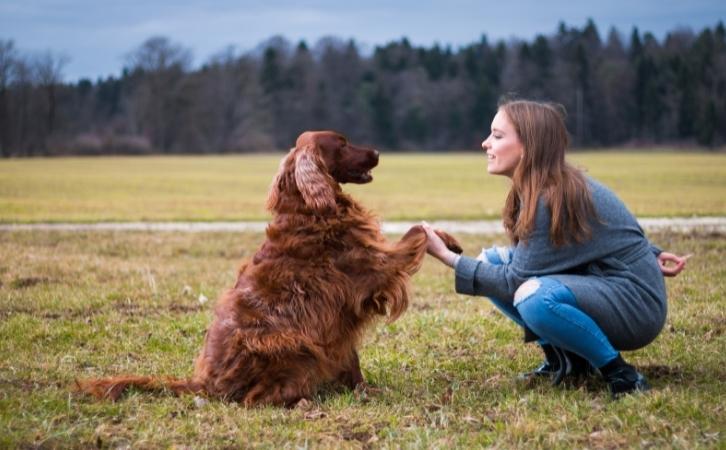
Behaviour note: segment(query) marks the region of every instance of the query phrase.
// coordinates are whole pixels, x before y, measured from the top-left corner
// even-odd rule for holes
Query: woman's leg
[[[477,258],[485,263],[493,265],[500,265],[508,263],[511,259],[512,252],[511,248],[505,247],[495,246],[483,250]],[[499,309],[502,313],[520,326],[525,328],[525,324],[517,310],[511,301],[509,302],[495,298],[489,298],[489,299],[493,305]]]
[[[595,367],[601,367],[617,357],[618,352],[611,344],[608,339],[594,320],[578,308],[575,298],[570,289],[558,281],[547,277],[542,277],[527,281],[516,292],[513,304],[526,324],[539,336],[556,346],[575,353],[585,358]]]
[[[536,340],[540,346],[546,359],[540,365],[526,373],[520,374],[520,378],[527,379],[533,376],[554,377],[559,373],[564,364],[566,364],[566,357],[544,339],[540,338]],[[511,261],[512,252],[511,248],[507,247],[494,246],[483,250],[477,258],[485,263],[493,265],[498,265],[505,264]],[[497,298],[489,297],[491,302],[500,312],[523,328],[527,327],[518,311],[511,301],[504,301]]]
[[[594,320],[578,308],[576,299],[569,288],[555,279],[544,277],[528,280],[515,292],[514,305],[527,326],[540,336],[555,346],[567,350],[583,357],[600,370],[610,385],[611,393],[615,396],[634,391],[643,391],[649,389],[647,382],[634,368],[626,363]]]

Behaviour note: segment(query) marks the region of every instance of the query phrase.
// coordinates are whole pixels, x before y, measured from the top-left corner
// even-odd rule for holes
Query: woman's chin
[[[492,175],[496,175],[505,176],[511,178],[512,178],[513,174],[513,170],[510,170],[504,169],[495,165],[489,165],[488,167],[487,165],[487,170],[488,174]]]

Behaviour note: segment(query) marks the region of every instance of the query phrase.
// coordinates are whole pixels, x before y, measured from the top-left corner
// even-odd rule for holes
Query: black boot
[[[561,364],[561,358],[557,349],[553,346],[549,344],[539,344],[545,355],[545,361],[540,366],[529,372],[520,374],[519,378],[524,380],[533,378],[534,377],[552,377],[560,370]]]
[[[644,392],[649,390],[650,386],[645,377],[636,370],[634,366],[627,364],[620,355],[615,359],[599,369],[608,384],[612,398],[616,399],[624,395],[636,392]]]
[[[597,369],[592,366],[589,361],[577,354],[566,350],[563,350],[564,355],[568,360],[571,366],[570,375],[577,378],[584,378],[592,376],[597,373]]]
[[[560,384],[565,380],[577,382],[582,380],[590,375],[594,374],[595,370],[587,360],[575,353],[558,347],[554,347],[560,360],[559,370],[552,376],[552,385],[556,386]]]
[[[580,379],[594,374],[595,370],[587,360],[572,352],[547,344],[542,344],[541,347],[545,355],[545,361],[537,368],[530,372],[526,373],[520,375],[520,379],[530,379],[534,377],[550,377],[553,385],[558,385],[567,379]]]

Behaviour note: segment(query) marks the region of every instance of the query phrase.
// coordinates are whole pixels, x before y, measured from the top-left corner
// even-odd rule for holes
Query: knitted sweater
[[[594,180],[588,178],[588,185],[599,220],[592,220],[592,238],[582,243],[571,243],[556,248],[549,239],[551,212],[542,198],[538,203],[534,228],[526,242],[521,242],[513,248],[511,260],[501,265],[493,265],[463,255],[457,262],[455,269],[455,286],[458,293],[493,297],[505,301],[512,301],[514,293],[521,284],[531,278],[547,276],[557,279],[571,289],[580,308],[591,316],[600,326],[616,348],[623,350],[639,348],[652,341],[663,327],[667,309],[665,283],[655,257],[661,250],[649,243],[635,218],[613,192]]]

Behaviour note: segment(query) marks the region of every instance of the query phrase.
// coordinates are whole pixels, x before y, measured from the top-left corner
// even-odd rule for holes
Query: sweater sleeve
[[[457,293],[469,295],[480,295],[502,299],[507,298],[512,298],[517,288],[529,278],[539,275],[549,266],[553,266],[549,260],[545,261],[544,256],[551,254],[549,234],[550,213],[544,202],[539,201],[535,221],[535,227],[526,243],[521,242],[513,248],[511,259],[503,264],[491,264],[486,261],[463,256],[459,259],[455,267],[455,288]]]
[[[511,260],[505,264],[495,265],[462,255],[455,267],[455,286],[456,292],[469,295],[480,295],[502,299],[512,298],[514,293],[521,284],[534,277],[575,272],[579,273],[588,268],[589,264],[613,255],[620,255],[640,246],[645,246],[646,241],[634,218],[613,194],[598,185],[594,185],[593,200],[600,217],[592,222],[592,236],[589,240],[579,243],[572,242],[561,246],[556,246],[551,242],[549,234],[552,213],[543,198],[538,202],[535,220],[535,225],[526,242],[520,242],[514,247]]]
[[[484,260],[476,259],[465,256],[461,257],[455,267],[455,288],[457,293],[469,295],[479,295],[501,299],[512,298],[518,287],[528,279],[549,273],[565,272],[571,266],[579,264],[579,260],[572,258],[572,249],[560,249],[554,250],[549,240],[549,209],[543,206],[538,209],[535,228],[526,243],[521,242],[513,248],[511,260],[502,264],[491,264]]]
[[[524,280],[519,277],[509,263],[498,265],[492,265],[477,259],[462,255],[459,259],[455,267],[455,289],[457,293],[468,295],[479,295],[497,298],[505,298],[512,297],[515,290]]]

